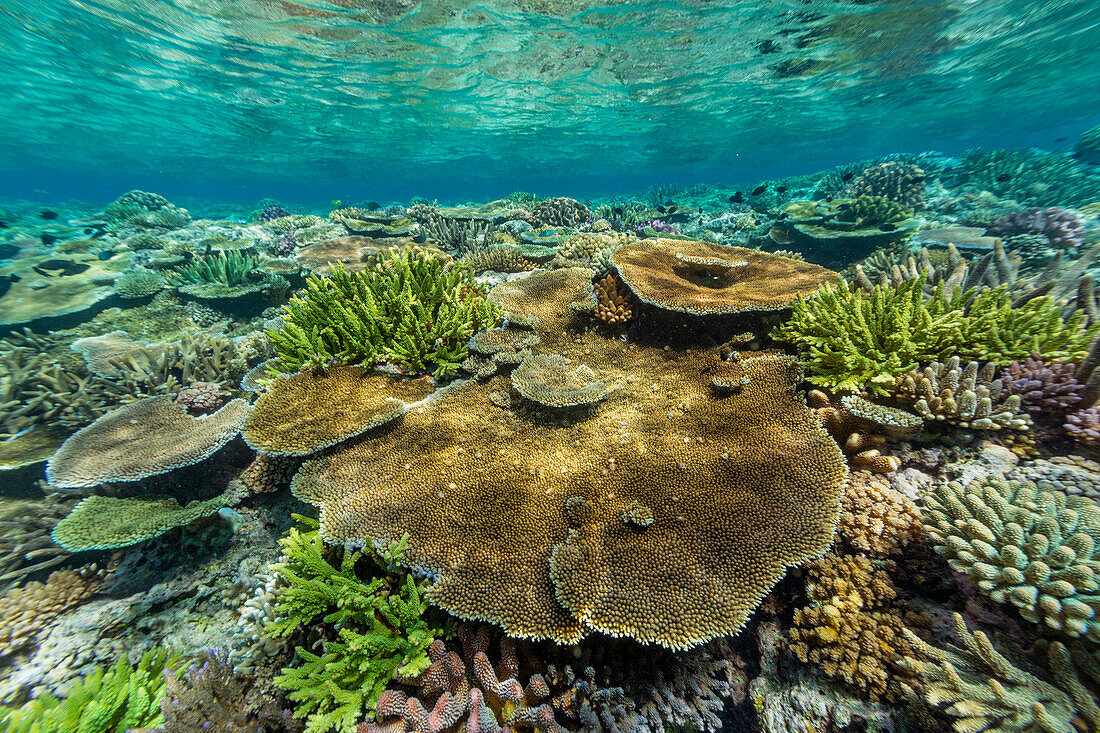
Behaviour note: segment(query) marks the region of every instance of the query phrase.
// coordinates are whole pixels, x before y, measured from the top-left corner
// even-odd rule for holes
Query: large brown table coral
[[[528,401],[512,389],[508,376],[459,383],[408,412],[402,420],[305,463],[293,483],[295,494],[321,508],[321,533],[327,541],[357,545],[388,543],[410,534],[407,562],[436,578],[429,598],[461,618],[491,621],[515,636],[575,642],[593,630],[681,649],[738,630],[786,568],[820,554],[831,543],[846,475],[844,457],[796,390],[802,374],[791,358],[774,354],[723,362],[711,349],[679,350],[625,343],[576,326],[586,318],[573,313],[587,299],[591,270],[557,270],[499,287],[511,322],[534,323],[541,340],[537,352],[567,356],[573,366],[587,366],[609,390],[603,402],[577,410],[556,410]],[[719,391],[711,381],[737,377],[740,389]]]

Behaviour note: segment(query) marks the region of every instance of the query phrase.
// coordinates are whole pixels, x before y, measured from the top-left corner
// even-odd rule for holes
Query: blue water
[[[805,172],[886,153],[937,150],[950,154],[972,147],[1065,147],[1100,119],[1100,3],[995,1],[861,2],[590,2],[586,0],[302,0],[4,0],[0,7],[0,196],[53,200],[71,197],[104,202],[131,188],[218,200],[266,197],[323,203],[333,199],[486,198],[520,189],[577,196],[633,190],[658,182],[735,182]]]

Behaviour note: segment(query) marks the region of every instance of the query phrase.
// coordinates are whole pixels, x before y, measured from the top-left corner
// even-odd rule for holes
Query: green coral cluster
[[[173,285],[202,284],[214,284],[232,287],[249,284],[258,264],[258,259],[235,251],[219,251],[217,254],[196,258],[183,267],[169,272],[168,276]]]
[[[965,486],[956,482],[944,483],[925,499],[922,519],[938,553],[944,555],[953,569],[968,575],[977,587],[997,603],[1012,603],[1026,620],[1052,628],[1072,637],[1084,636],[1093,641],[1100,641],[1100,532],[1100,508],[1090,499],[1040,487],[1029,481],[1010,481],[996,477],[976,480]]]
[[[323,654],[318,655],[299,647],[297,652],[304,662],[301,666],[284,668],[274,682],[289,693],[287,698],[296,703],[295,717],[307,719],[306,733],[320,733],[334,729],[343,733],[351,733],[366,715],[373,716],[374,706],[387,685],[397,674],[411,679],[429,667],[428,648],[435,639],[453,633],[446,623],[434,624],[424,618],[428,608],[422,585],[410,575],[392,570],[402,562],[408,536],[379,554],[368,554],[373,563],[370,580],[364,583],[355,570],[363,554],[344,550],[338,567],[329,561],[330,551],[320,539],[316,521],[296,515],[307,531],[294,528],[281,541],[287,560],[271,567],[289,583],[279,594],[276,616],[264,630],[270,636],[285,637],[319,619],[339,627],[338,640],[326,642]]]
[[[950,185],[970,185],[990,192],[1001,198],[1011,198],[1023,206],[1080,206],[1100,199],[1100,177],[1083,171],[1077,161],[1067,155],[1031,150],[984,150],[976,149],[967,151],[960,157],[958,165],[949,169],[944,182]]]
[[[123,273],[115,282],[115,292],[124,299],[137,299],[153,295],[160,291],[166,284],[165,278],[154,271],[142,269],[132,269]]]
[[[177,670],[185,665],[183,660],[162,648],[145,652],[136,668],[123,658],[106,671],[99,669],[79,681],[64,699],[45,694],[17,708],[0,708],[0,729],[7,733],[124,733],[131,730],[152,729],[164,723],[159,704],[165,689],[164,669]]]
[[[839,221],[856,223],[861,226],[872,225],[902,221],[912,216],[912,211],[900,203],[891,200],[883,196],[860,196],[852,201],[850,205],[840,211],[835,218]]]
[[[1006,287],[947,293],[942,285],[925,294],[926,275],[894,286],[877,285],[871,293],[841,283],[795,301],[791,318],[774,332],[774,337],[795,344],[802,352],[814,383],[837,390],[858,390],[865,387],[880,395],[891,390],[899,376],[925,363],[944,361],[951,356],[1000,364],[1026,359],[1033,352],[1050,361],[1070,361],[1084,358],[1090,344],[1100,333],[1100,324],[1085,328],[1083,314],[1077,312],[1064,319],[1057,303],[1049,297],[1037,297],[1015,307]]]
[[[411,247],[393,251],[370,269],[354,274],[335,263],[330,277],[310,276],[305,293],[295,297],[285,306],[282,327],[268,332],[280,367],[288,372],[334,360],[349,364],[396,363],[412,373],[432,368],[436,377],[454,373],[468,354],[468,340],[479,330],[500,325],[503,309],[487,298],[485,289],[475,281],[469,266],[453,262],[441,253]]]

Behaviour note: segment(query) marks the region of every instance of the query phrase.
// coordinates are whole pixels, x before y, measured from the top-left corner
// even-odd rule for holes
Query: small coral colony
[[[7,731],[471,732],[502,731],[1100,731],[1100,308],[1094,283],[1100,256],[1100,129],[1082,139],[1074,156],[1027,150],[891,156],[749,187],[673,186],[589,201],[518,194],[484,204],[338,205],[321,217],[275,204],[204,218],[153,193],[130,191],[101,210],[12,204],[1,212],[0,460],[5,478],[0,509],[0,729]]]

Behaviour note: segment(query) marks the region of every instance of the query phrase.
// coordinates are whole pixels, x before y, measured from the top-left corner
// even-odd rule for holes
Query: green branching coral
[[[953,569],[968,575],[977,587],[997,603],[1012,603],[1025,619],[1058,630],[1071,637],[1083,636],[1100,642],[1100,544],[1100,508],[1090,499],[1040,487],[1029,481],[1007,481],[1000,477],[974,481],[965,487],[955,481],[941,485],[926,498],[921,518],[939,553],[945,556]]]
[[[1002,364],[1025,359],[1035,351],[1047,360],[1068,361],[1084,358],[1090,344],[1100,333],[1100,323],[1084,329],[1084,316],[1078,312],[1064,319],[1056,301],[1043,295],[1016,307],[1005,287],[946,292],[943,283],[925,294],[926,275],[896,285],[878,285],[870,293],[842,282],[834,288],[824,287],[812,296],[794,301],[792,318],[774,332],[774,337],[798,345],[815,383],[836,390],[856,390],[866,387],[879,394],[890,390],[898,376],[919,366],[958,355],[961,359]]]
[[[135,668],[124,657],[108,670],[97,670],[78,682],[63,700],[45,694],[17,708],[0,709],[0,729],[7,733],[124,733],[130,730],[155,728],[164,722],[160,709],[160,700],[164,693],[164,679],[162,674],[165,669],[177,670],[183,666],[183,660],[161,648],[146,652]]]
[[[848,207],[840,211],[836,217],[838,221],[851,222],[861,225],[874,225],[892,222],[902,221],[912,216],[912,211],[901,204],[882,196],[860,196],[852,201]]]
[[[304,662],[301,666],[284,668],[275,681],[297,705],[294,716],[308,719],[306,733],[320,733],[334,729],[343,733],[351,733],[366,714],[370,716],[379,697],[394,676],[415,677],[429,667],[428,648],[436,637],[450,635],[446,624],[433,624],[424,618],[427,607],[422,585],[410,575],[392,570],[402,562],[408,536],[379,554],[368,554],[373,563],[372,578],[364,583],[356,573],[356,565],[364,556],[359,552],[344,551],[338,567],[327,560],[328,551],[317,533],[317,522],[298,516],[308,531],[292,528],[282,542],[287,561],[272,566],[289,584],[279,595],[275,618],[266,626],[266,634],[282,638],[315,621],[339,625],[338,640],[326,642],[323,654],[318,655],[299,647],[297,652]]]
[[[805,358],[812,374],[810,381],[837,390],[857,390],[865,385],[874,392],[881,393],[894,384],[896,376],[916,367],[921,361],[931,361],[953,352],[963,315],[944,297],[925,298],[923,291],[924,277],[893,287],[877,286],[871,294],[842,282],[835,287],[826,287],[807,298],[798,297],[794,304],[792,317],[774,333],[774,337],[793,343],[806,353]]]
[[[173,285],[202,284],[215,284],[233,287],[251,283],[251,273],[256,269],[258,262],[257,258],[234,251],[219,251],[218,254],[199,257],[180,269],[169,272],[168,277]]]
[[[293,372],[308,364],[323,364],[334,359],[350,364],[396,363],[412,373],[431,368],[436,377],[454,373],[468,354],[468,341],[477,331],[500,324],[502,309],[487,298],[484,288],[475,282],[469,268],[436,252],[413,248],[396,250],[369,270],[351,274],[335,263],[331,277],[311,276],[304,294],[292,298],[285,308],[282,328],[268,332],[281,368]]]

